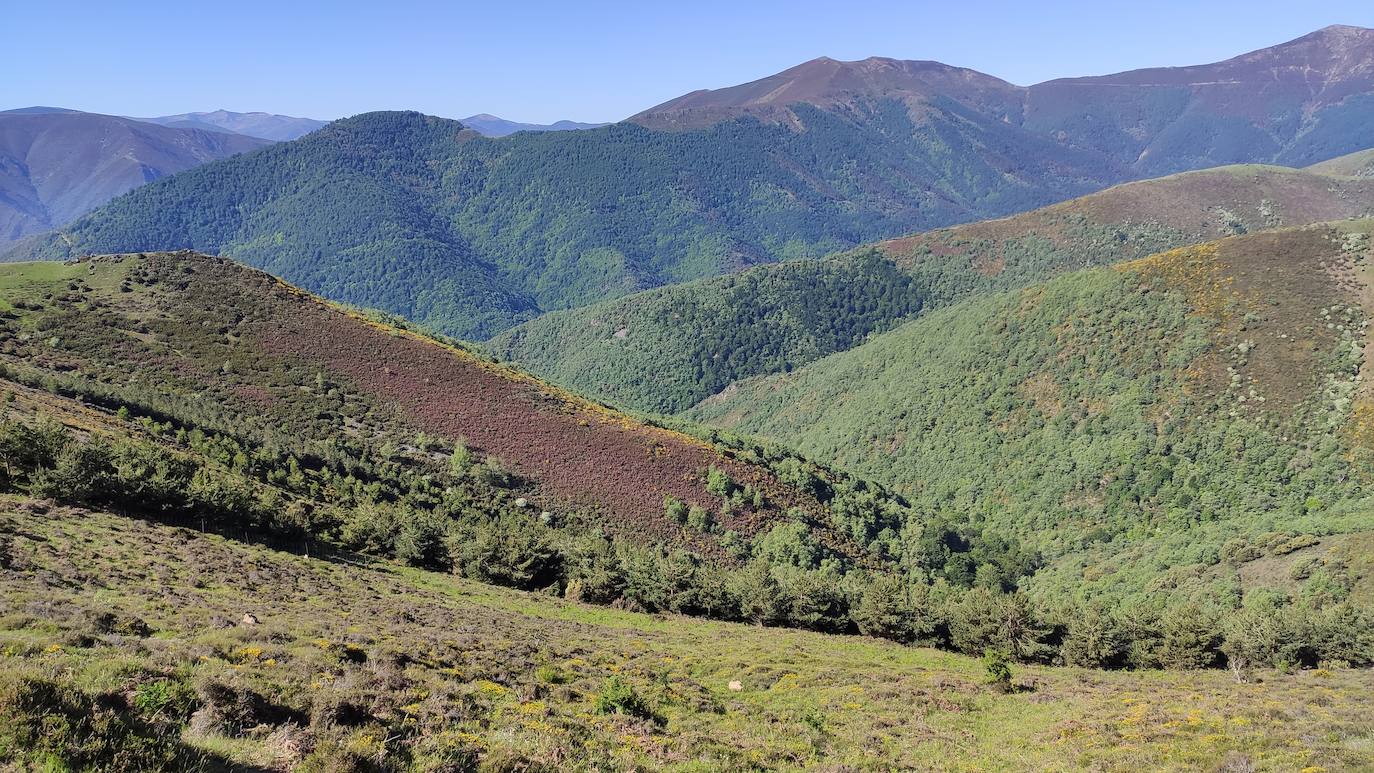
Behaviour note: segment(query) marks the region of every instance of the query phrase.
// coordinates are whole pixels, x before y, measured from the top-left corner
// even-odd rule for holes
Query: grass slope
[[[953,227],[890,241],[823,260],[757,267],[734,275],[640,293],[582,308],[547,314],[494,338],[488,345],[498,356],[579,391],[639,409],[670,413],[681,411],[743,377],[790,371],[833,352],[846,350],[920,312],[948,305],[973,294],[1023,287],[1063,272],[1137,258],[1167,249],[1234,234],[1367,215],[1374,207],[1374,183],[1284,168],[1254,165],[1227,167],[1132,183],[1014,217]]]
[[[27,768],[270,770],[973,770],[1007,769],[1353,771],[1374,766],[1369,725],[1374,674],[1366,670],[1265,672],[1262,680],[1238,686],[1223,672],[1096,672],[1074,669],[1016,668],[1016,693],[1005,694],[982,684],[984,668],[974,659],[853,637],[838,637],[607,610],[486,586],[349,555],[302,556],[100,512],[55,508],[8,496],[0,500],[0,763]]]
[[[1166,252],[1119,266],[1072,273],[1022,290],[971,299],[912,321],[855,349],[828,357],[790,374],[742,382],[693,410],[697,419],[773,438],[892,484],[928,512],[1019,537],[1044,552],[1049,565],[1029,581],[1042,599],[1065,593],[1237,597],[1242,589],[1236,566],[1281,538],[1374,529],[1368,505],[1371,451],[1364,348],[1370,285],[1366,273],[1371,220],[1244,236]]]

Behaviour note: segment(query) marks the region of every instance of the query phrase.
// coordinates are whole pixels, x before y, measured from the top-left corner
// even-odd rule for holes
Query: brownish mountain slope
[[[786,122],[795,118],[788,107],[801,103],[838,110],[861,99],[899,99],[914,105],[943,95],[979,112],[1019,118],[1022,96],[1019,88],[997,78],[972,70],[930,61],[906,61],[876,56],[852,63],[821,57],[759,80],[727,88],[695,91],[641,112],[628,120],[653,128],[666,129],[697,128],[744,115],[753,115],[772,121]]]
[[[458,444],[517,476],[530,507],[594,520],[611,531],[638,541],[683,543],[706,553],[721,552],[714,536],[684,529],[665,514],[664,495],[711,510],[721,527],[746,538],[767,530],[795,509],[816,525],[818,539],[843,553],[855,553],[850,542],[830,530],[828,512],[818,498],[783,483],[765,467],[686,434],[644,424],[467,351],[335,307],[263,273],[225,260],[185,252],[98,257],[75,263],[12,264],[0,270],[1,360],[38,383],[55,378],[73,381],[72,392],[94,389],[117,403],[187,407],[234,433],[287,434],[329,444],[340,434],[403,447],[416,443],[417,433],[440,440],[441,447]],[[757,501],[732,506],[706,486],[711,467],[727,473],[736,486],[761,492]]]

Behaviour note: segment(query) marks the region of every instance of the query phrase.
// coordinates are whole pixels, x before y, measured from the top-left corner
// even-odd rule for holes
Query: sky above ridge
[[[938,61],[968,67],[1023,85],[1058,77],[1101,74],[1143,67],[1205,63],[1290,40],[1333,23],[1374,27],[1374,3],[1369,0],[1159,0],[1130,4],[1085,0],[1029,2],[836,0],[645,2],[550,2],[286,1],[220,3],[14,0],[0,7],[6,35],[0,54],[0,109],[44,105],[123,115],[148,116],[224,108],[330,119],[380,109],[411,109],[452,118],[483,112],[528,122],[617,120],[688,91],[751,81],[821,55],[846,60],[877,56]]]

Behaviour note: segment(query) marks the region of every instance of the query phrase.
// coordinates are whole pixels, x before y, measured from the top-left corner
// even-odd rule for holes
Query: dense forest
[[[1134,183],[1009,218],[932,231],[861,248],[825,259],[755,267],[734,275],[638,293],[578,309],[546,314],[494,338],[487,346],[500,357],[581,392],[636,409],[672,413],[682,411],[744,377],[790,371],[820,357],[849,348],[911,316],[979,294],[1024,287],[1068,271],[1139,258],[1169,249],[1230,235],[1364,215],[1374,210],[1374,184],[1352,177],[1344,165],[1320,173],[1265,166],[1223,167]]]
[[[878,100],[844,114],[799,106],[805,131],[745,118],[689,132],[662,132],[627,123],[578,132],[525,133],[502,139],[484,138],[452,121],[408,113],[371,113],[339,121],[307,137],[146,186],[93,213],[26,255],[60,258],[84,253],[189,248],[232,256],[334,299],[383,309],[458,337],[483,338],[543,311],[580,305],[658,285],[717,275],[749,265],[824,254],[886,236],[1025,209],[1095,189],[1115,179],[1103,163],[952,104],[936,103],[919,123],[898,100]],[[1019,158],[1017,174],[1005,173],[1012,157]]]
[[[921,310],[925,296],[914,280],[873,249],[823,261],[798,261],[762,267],[732,275],[657,289],[588,307],[552,313],[495,338],[487,345],[496,356],[585,393],[641,410],[668,414],[683,410],[737,380],[762,373],[785,372],[830,353],[846,350]]]
[[[790,374],[755,380],[696,408],[692,417],[763,435],[885,482],[911,499],[918,511],[1015,537],[1044,557],[1045,565],[1024,586],[1041,601],[1075,595],[1239,600],[1246,592],[1244,564],[1267,555],[1283,555],[1324,536],[1370,531],[1365,409],[1359,392],[1366,322],[1349,275],[1367,250],[1368,220],[1359,225],[1262,234],[1172,251],[1118,267],[1073,273],[1021,291],[973,299],[938,311]],[[1296,569],[1283,583],[1301,594],[1349,596],[1358,572],[1320,560]]]

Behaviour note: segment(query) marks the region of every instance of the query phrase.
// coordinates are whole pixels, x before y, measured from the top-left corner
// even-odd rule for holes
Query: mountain
[[[1212,64],[1137,70],[1104,76],[1058,79],[1022,88],[974,71],[926,61],[904,61],[875,57],[852,63],[820,58],[761,80],[729,88],[693,92],[640,113],[629,120],[659,129],[695,128],[746,115],[774,122],[797,123],[794,105],[805,104],[841,111],[860,110],[872,100],[896,100],[921,113],[950,100],[972,111],[1104,157],[1126,180],[1218,165],[1257,162],[1302,166],[1374,144],[1374,30],[1334,25],[1295,40]]]
[[[266,141],[214,132],[159,127],[128,119],[49,108],[32,108],[0,113],[0,250],[21,238],[62,225],[129,190],[166,175],[267,145]]]
[[[695,91],[632,116],[629,120],[652,128],[675,129],[697,128],[749,115],[766,121],[801,125],[805,118],[791,108],[800,104],[839,112],[858,108],[866,102],[896,100],[915,110],[936,106],[940,102],[950,102],[973,114],[1003,121],[1020,117],[1024,91],[1009,83],[975,71],[930,61],[904,61],[875,56],[858,62],[841,62],[824,56],[760,80],[724,89]]]
[[[30,115],[53,114],[75,113],[82,112],[65,108],[46,106],[33,106],[29,107],[0,111],[0,115],[10,114],[21,115]]]
[[[1337,176],[1364,177],[1374,176],[1374,149],[1348,154],[1313,165],[1308,170],[1318,173]]]
[[[695,419],[769,438],[890,484],[924,511],[1017,538],[1045,555],[1046,566],[1027,581],[1033,595],[1047,600],[1058,594],[1220,593],[1247,574],[1247,563],[1287,552],[1268,548],[1290,538],[1306,543],[1374,530],[1370,499],[1374,457],[1369,430],[1368,368],[1363,347],[1367,326],[1371,219],[1238,236],[1110,266],[1071,273],[1017,291],[981,295],[922,316],[860,345],[794,371],[736,383],[690,412]]]
[[[1368,31],[1333,27],[1295,41],[1214,65],[1046,83],[1026,89],[965,69],[929,62],[815,60],[761,82],[683,97],[613,126],[573,132],[524,132],[495,142],[454,123],[409,113],[365,113],[262,155],[235,160],[149,186],[13,257],[65,257],[82,253],[184,248],[232,255],[336,299],[395,312],[450,334],[481,339],[543,313],[782,260],[813,257],[905,233],[1011,214],[1154,174],[1239,161],[1307,163],[1374,146],[1374,123],[1364,114],[1374,53]]]
[[[793,370],[828,354],[849,349],[911,317],[977,294],[1027,286],[1062,272],[1123,261],[1232,234],[1374,214],[1374,181],[1326,176],[1321,170],[1345,176],[1368,160],[1364,153],[1305,171],[1269,166],[1233,166],[1131,183],[1028,213],[886,241],[817,261],[796,261],[756,267],[736,274],[641,292],[576,309],[548,313],[496,336],[487,345],[497,356],[579,391],[632,408],[663,413],[681,412],[739,379]]]
[[[744,120],[692,132],[658,132],[630,123],[574,132],[529,132],[490,140],[456,122],[409,113],[372,113],[336,122],[302,139],[143,188],[17,257],[184,247],[234,256],[331,298],[386,309],[451,334],[483,338],[540,313],[788,257],[815,257],[852,244],[978,213],[999,214],[1098,187],[1099,172],[1048,142],[1004,138],[1001,122],[974,123],[949,113],[937,119],[942,128],[917,131],[904,111],[883,110],[862,122],[814,109],[806,132]],[[1018,143],[1028,161],[1012,172],[1002,141]],[[983,146],[1001,160],[980,157]],[[965,159],[956,170],[946,157]],[[937,193],[930,180],[945,180]]]
[[[1249,53],[1216,64],[1138,70],[1105,76],[1054,80],[1028,88],[1022,125],[1031,130],[1049,133],[1071,146],[1100,152],[1138,176],[1151,176],[1204,166],[1257,161],[1302,166],[1374,145],[1374,30],[1334,25],[1285,44]]]
[[[604,123],[584,123],[567,120],[562,120],[549,124],[536,124],[511,121],[489,114],[478,114],[461,119],[462,124],[488,137],[501,137],[523,131],[568,131],[598,128],[607,125]]]
[[[325,125],[327,121],[257,112],[241,113],[222,110],[207,112],[196,112],[149,118],[137,118],[137,120],[173,127],[226,131],[272,141],[286,141],[296,139]]]
[[[759,501],[716,515],[720,527],[747,541],[790,512],[816,522],[818,539],[856,555],[832,529],[824,504],[780,482],[766,467],[679,432],[646,425],[561,391],[477,355],[326,304],[270,276],[222,259],[188,254],[154,253],[101,258],[69,264],[13,264],[0,274],[8,308],[3,360],[32,380],[54,375],[101,404],[116,402],[160,421],[169,418],[272,448],[284,443],[327,462],[334,452],[318,449],[339,434],[359,436],[374,446],[418,447],[418,461],[434,462],[431,446],[454,448],[490,464],[485,480],[516,480],[529,507],[593,521],[609,532],[645,540],[682,541],[708,553],[721,550],[712,537],[686,533],[664,513],[665,494],[718,511],[722,497],[705,490],[707,470],[714,468],[760,495]],[[22,332],[41,329],[41,341]]]

